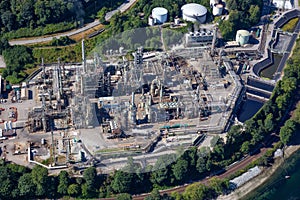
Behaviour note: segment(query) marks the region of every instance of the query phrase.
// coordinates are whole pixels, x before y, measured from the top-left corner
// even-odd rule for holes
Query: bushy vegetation
[[[292,19],[288,22],[280,29],[284,30],[282,31],[293,32],[299,20],[298,16],[297,18],[294,18]]]
[[[0,33],[12,32],[6,35],[8,38],[15,38],[31,36],[36,36],[46,34],[59,32],[73,28],[77,26],[81,26],[85,23],[95,18],[97,13],[101,8],[106,7],[110,10],[115,8],[121,4],[122,0],[118,0],[113,3],[109,0],[101,0],[103,1],[91,0],[87,1],[83,0],[54,0],[50,1],[38,0],[2,0],[0,3]]]
[[[260,19],[261,11],[263,5],[263,1],[257,0],[227,0],[226,4],[230,11],[229,18],[228,20],[220,21],[219,27],[223,37],[226,40],[232,40],[235,36],[237,30],[242,29],[248,29],[252,26],[257,24],[258,23]]]
[[[9,47],[2,51],[7,67],[3,70],[2,75],[8,81],[13,84],[17,83],[23,80],[28,74],[25,73],[25,69],[32,68],[34,67],[33,62],[34,62],[31,49],[27,47],[23,46],[12,46],[14,47]]]
[[[25,37],[31,37],[44,35],[61,32],[72,29],[76,27],[76,23],[68,22],[60,22],[62,23],[52,24],[47,24],[43,27],[44,26],[40,26],[36,28],[30,28],[24,27],[26,28],[20,28],[16,30],[11,31],[4,34],[4,37],[8,39],[13,39]]]
[[[71,39],[67,36],[65,36],[58,38],[54,37],[50,43],[50,46],[64,46],[69,45],[75,43],[75,41]]]

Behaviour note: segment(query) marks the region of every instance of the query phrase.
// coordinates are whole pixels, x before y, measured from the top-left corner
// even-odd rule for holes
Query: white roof
[[[245,30],[239,30],[238,29],[237,34],[244,36],[249,36],[250,35],[249,31]]]
[[[278,8],[285,9],[291,9],[293,8],[291,2],[288,0],[273,0],[273,4]]]
[[[184,14],[190,16],[202,16],[206,14],[207,13],[207,9],[203,6],[199,4],[193,3],[189,3],[191,4],[187,4],[183,5],[181,9]]]
[[[254,167],[248,170],[248,172],[243,173],[241,176],[237,177],[232,180],[230,180],[230,183],[234,185],[233,186],[237,188],[244,184],[244,183],[248,182],[248,181],[261,173],[261,169],[257,166]]]
[[[168,10],[162,7],[157,7],[152,10],[152,14],[159,15],[166,15],[168,12]]]

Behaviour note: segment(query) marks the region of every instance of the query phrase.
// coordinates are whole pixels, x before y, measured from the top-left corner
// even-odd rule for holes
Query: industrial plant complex
[[[216,24],[207,24],[209,15],[222,16],[225,12],[227,6],[224,2],[211,0],[210,4],[212,13],[203,5],[192,3],[184,5],[180,8],[182,14],[170,22],[167,9],[160,7],[154,7],[150,15],[145,18],[151,28],[173,25],[184,27],[190,22],[196,23],[195,28],[183,34],[178,43],[167,48],[153,49],[149,50],[140,45],[135,49],[127,50],[120,46],[118,53],[107,56],[95,51],[91,56],[85,52],[85,40],[82,40],[82,63],[62,63],[59,58],[56,64],[47,64],[42,62],[40,68],[20,85],[12,85],[12,92],[1,99],[0,119],[1,117],[0,133],[1,141],[7,145],[1,156],[24,166],[31,162],[53,170],[70,168],[74,169],[74,174],[80,175],[82,170],[93,165],[102,173],[108,173],[125,166],[129,155],[144,168],[149,164],[153,165],[159,156],[166,154],[174,154],[191,146],[212,148],[211,140],[216,136],[225,138],[226,134],[232,124],[244,124],[239,115],[243,103],[249,99],[261,102],[267,101],[270,97],[276,81],[280,78],[281,71],[277,71],[277,76],[269,80],[261,78],[259,72],[272,62],[271,54],[276,51],[284,54],[291,51],[291,45],[294,41],[293,34],[280,32],[280,23],[295,16],[300,16],[299,11],[295,9],[286,11],[268,27],[261,25],[248,30],[237,30],[234,41],[223,43]],[[238,187],[244,182],[237,178],[230,182],[233,187]],[[249,176],[260,174],[258,167],[249,170]],[[280,0],[273,1],[274,5],[282,7]],[[286,3],[285,8],[291,7]],[[266,35],[271,31],[273,35]]]

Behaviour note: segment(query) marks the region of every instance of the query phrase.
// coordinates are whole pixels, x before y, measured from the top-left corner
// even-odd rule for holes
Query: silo
[[[248,43],[250,35],[249,31],[245,30],[238,30],[236,34],[236,43],[237,41],[240,45],[244,45]]]
[[[223,5],[222,4],[218,4],[214,6],[213,7],[213,12],[212,12],[214,16],[217,16],[222,15],[223,9]]]
[[[156,23],[161,24],[166,22],[167,20],[167,18],[168,10],[162,7],[157,7],[153,9],[152,12],[152,17],[154,18],[155,22]]]

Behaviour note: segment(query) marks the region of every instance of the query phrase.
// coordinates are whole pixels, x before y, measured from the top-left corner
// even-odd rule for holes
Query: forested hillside
[[[109,8],[109,10],[114,8],[121,4],[121,0],[114,1],[112,0],[100,0],[102,1],[94,0],[0,0],[0,30],[2,34],[6,32],[13,31],[23,28],[22,31],[17,32],[14,37],[22,36],[21,32],[30,30],[33,36],[38,35],[47,34],[77,27],[82,25],[90,20],[93,20],[100,9],[105,6]],[[39,26],[41,28],[36,30]]]

